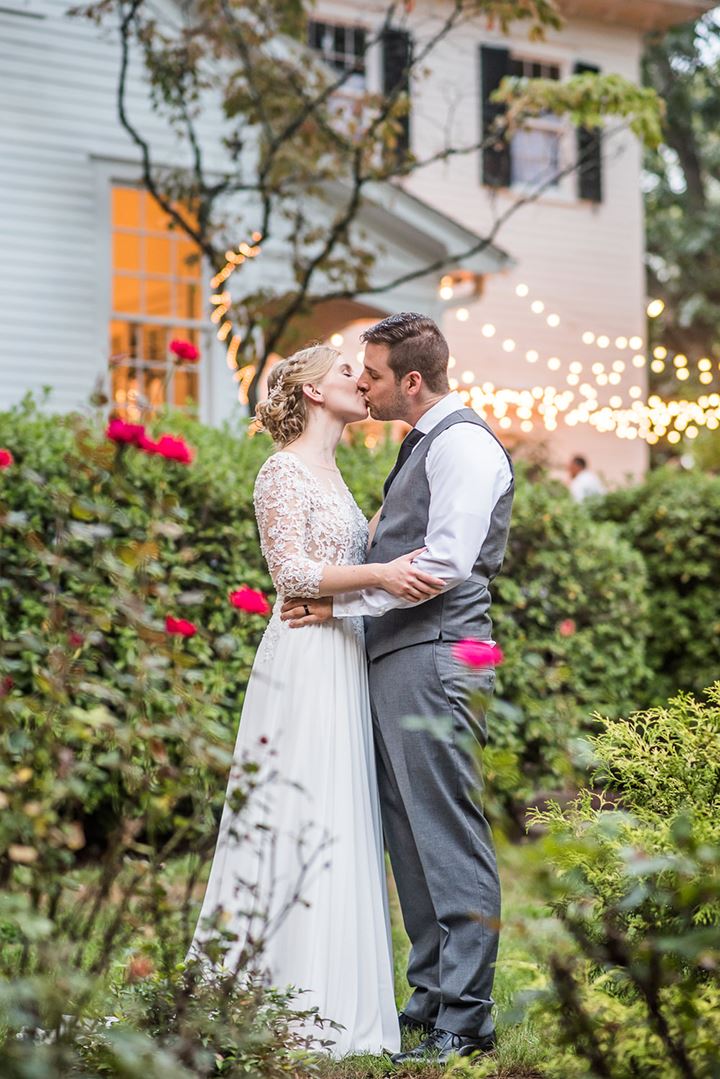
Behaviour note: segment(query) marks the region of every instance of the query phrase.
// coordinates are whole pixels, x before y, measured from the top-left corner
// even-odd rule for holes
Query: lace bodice
[[[347,487],[329,489],[293,452],[281,451],[271,456],[260,469],[255,483],[254,502],[262,549],[278,598],[264,642],[264,652],[269,653],[279,631],[288,627],[279,621],[279,607],[286,596],[318,596],[324,566],[360,564],[365,561],[368,535],[367,522]]]

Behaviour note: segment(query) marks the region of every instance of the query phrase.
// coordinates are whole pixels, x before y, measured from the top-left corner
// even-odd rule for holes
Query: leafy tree
[[[411,152],[407,136],[412,85],[423,78],[436,48],[479,18],[503,26],[523,20],[534,37],[562,23],[552,0],[452,0],[434,17],[415,23],[412,2],[390,4],[361,42],[359,57],[381,47],[394,50],[393,74],[385,73],[383,92],[350,90],[354,74],[352,64],[337,70],[307,49],[310,4],[299,0],[208,0],[178,7],[177,25],[161,24],[148,0],[97,0],[74,11],[118,32],[120,44],[117,95],[119,119],[139,152],[144,184],[175,224],[195,242],[213,271],[216,318],[235,365],[249,385],[251,399],[269,354],[293,348],[303,331],[302,320],[318,303],[383,292],[406,280],[442,269],[489,246],[506,220],[559,177],[553,175],[503,213],[474,247],[420,268],[401,279],[370,280],[375,253],[359,225],[363,201],[377,185],[396,182],[440,160],[478,151],[483,144],[456,145],[448,134],[444,147],[425,156]],[[609,114],[630,125],[651,145],[659,136],[655,96],[616,76],[582,75],[559,83],[519,85],[520,101],[485,138],[494,142],[509,135],[526,114],[540,108],[570,115],[575,123],[592,127]],[[128,71],[141,61],[155,113],[163,120],[185,159],[175,168],[167,167],[132,113],[128,92]],[[273,284],[253,273],[252,262],[264,244],[283,245],[288,272]],[[222,121],[207,126],[200,120],[209,113]],[[562,172],[583,166],[582,155]],[[588,149],[597,150],[596,140],[589,138]]]
[[[649,189],[646,196],[647,226],[647,267],[649,295],[663,299],[666,309],[651,324],[651,338],[674,352],[686,354],[690,360],[719,354],[720,344],[720,188],[717,179],[720,169],[720,21],[713,12],[700,19],[651,39],[644,58],[644,81],[664,99],[666,106],[660,145],[647,151],[645,163]],[[657,379],[659,392],[677,392],[671,368]],[[704,389],[692,376],[683,386],[683,396]]]

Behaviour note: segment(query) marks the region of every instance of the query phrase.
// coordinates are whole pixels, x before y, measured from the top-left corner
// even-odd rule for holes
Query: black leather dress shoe
[[[496,1044],[495,1033],[479,1038],[458,1035],[448,1031],[436,1028],[417,1046],[411,1050],[393,1055],[391,1059],[394,1064],[403,1064],[409,1062],[425,1062],[439,1064],[447,1063],[452,1056],[466,1057],[478,1053],[488,1053],[494,1051]]]
[[[399,1026],[401,1034],[406,1033],[417,1033],[422,1032],[426,1034],[434,1029],[434,1022],[420,1020],[408,1015],[401,1011],[398,1015]]]

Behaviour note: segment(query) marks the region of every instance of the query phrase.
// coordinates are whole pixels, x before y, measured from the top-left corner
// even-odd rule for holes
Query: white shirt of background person
[[[425,466],[430,492],[427,532],[424,540],[426,551],[413,561],[418,568],[445,581],[446,591],[468,579],[488,532],[493,511],[498,500],[508,489],[512,481],[510,466],[503,450],[494,437],[478,424],[458,423],[445,430],[434,440],[426,455]],[[374,588],[335,596],[333,602],[333,617],[364,616],[379,617],[391,609],[415,606],[414,602],[396,597],[381,589]],[[425,412],[416,425],[416,429],[426,434],[451,413],[466,407],[458,392],[452,391]],[[420,439],[412,452],[424,443]]]
[[[571,495],[575,501],[580,502],[589,497],[602,495],[606,492],[604,486],[596,474],[586,467],[576,472],[569,482],[569,487]]]

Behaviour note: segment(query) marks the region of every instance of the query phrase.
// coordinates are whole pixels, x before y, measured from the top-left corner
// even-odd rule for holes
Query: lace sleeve
[[[254,492],[254,502],[262,549],[278,596],[318,596],[324,565],[309,557],[306,548],[306,528],[312,506],[306,480],[297,468],[283,456],[276,454],[265,462],[257,476]]]

